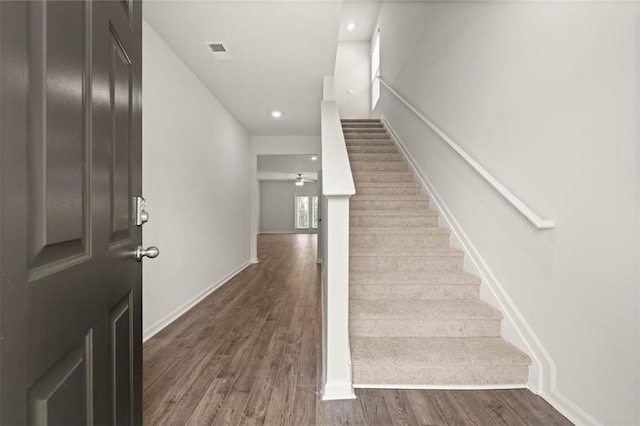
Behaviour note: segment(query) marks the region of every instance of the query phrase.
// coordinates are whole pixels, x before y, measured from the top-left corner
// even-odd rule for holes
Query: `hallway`
[[[455,424],[562,425],[571,424],[542,399],[525,390],[482,391],[356,390],[358,400],[322,402],[317,399],[321,371],[320,266],[315,263],[316,237],[308,234],[271,234],[258,236],[259,263],[250,266],[179,319],[144,344],[144,422],[149,425],[212,424],[287,424],[292,425],[333,424]]]

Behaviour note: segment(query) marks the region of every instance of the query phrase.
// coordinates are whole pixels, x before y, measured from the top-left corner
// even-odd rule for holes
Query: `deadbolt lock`
[[[134,207],[135,225],[140,226],[149,221],[149,213],[145,209],[145,199],[142,197],[134,197]]]

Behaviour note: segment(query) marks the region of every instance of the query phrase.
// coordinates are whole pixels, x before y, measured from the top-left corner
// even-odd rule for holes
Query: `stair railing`
[[[406,106],[422,121],[426,124],[482,177],[501,195],[517,210],[537,228],[543,230],[555,228],[555,223],[548,219],[543,219],[500,182],[462,148],[428,118],[414,107],[411,103],[380,77],[376,77],[385,88]]]
[[[321,153],[322,169],[321,174],[322,196],[322,219],[321,232],[323,254],[322,273],[322,314],[323,332],[322,351],[323,361],[321,399],[326,400],[355,398],[352,383],[351,360],[349,340],[349,199],[356,192],[337,106],[334,100],[321,101]]]

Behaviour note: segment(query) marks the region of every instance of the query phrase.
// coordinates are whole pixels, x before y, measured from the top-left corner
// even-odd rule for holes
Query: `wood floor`
[[[357,400],[325,402],[318,400],[321,356],[320,301],[320,266],[315,263],[315,235],[270,234],[260,236],[258,242],[260,263],[250,266],[144,345],[144,423],[148,425],[233,425],[237,424],[330,425],[493,425],[568,425],[572,424],[542,399],[525,390],[478,391],[356,390]]]

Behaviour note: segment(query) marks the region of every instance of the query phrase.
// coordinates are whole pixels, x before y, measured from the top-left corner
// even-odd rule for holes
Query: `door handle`
[[[156,246],[151,246],[145,249],[141,246],[138,246],[135,252],[135,257],[138,262],[141,262],[142,260],[145,256],[149,258],[156,258],[159,254],[159,250]]]

